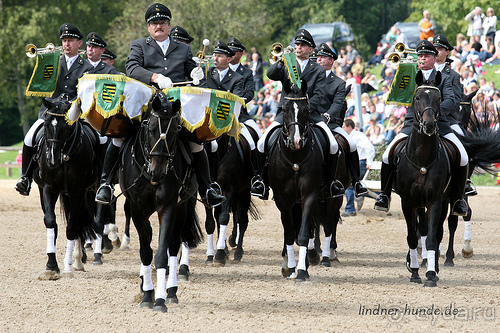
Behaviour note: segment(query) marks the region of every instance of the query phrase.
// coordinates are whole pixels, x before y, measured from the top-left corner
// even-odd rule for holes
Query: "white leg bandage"
[[[418,254],[417,249],[410,249],[410,268],[419,268],[418,258]]]
[[[310,250],[314,249],[314,239],[312,238],[310,238],[308,244],[307,249]]]
[[[109,224],[105,224],[103,230],[103,234],[105,235],[109,235]]]
[[[155,292],[155,300],[160,298],[165,300],[166,298],[166,268],[160,268],[158,269],[157,270],[157,288]],[[170,275],[174,275],[176,274],[172,274]]]
[[[220,225],[220,229],[219,236],[217,243],[217,248],[218,250],[225,249],[226,241],[226,230],[227,226],[225,225]]]
[[[55,229],[53,228],[48,228],[46,229],[47,233],[47,240],[46,253],[54,253],[56,252],[55,241]]]
[[[169,274],[167,283],[166,287],[167,289],[169,288],[178,286],[177,277],[177,257],[172,255],[169,259]]]
[[[94,254],[102,254],[102,236],[100,235],[96,235],[95,245]]]
[[[299,259],[297,269],[307,270],[306,269],[306,263],[307,247],[303,246],[300,246],[299,249]]]
[[[152,269],[151,265],[146,266],[141,264],[140,272],[140,276],[144,277],[143,278],[143,290],[145,291],[149,291],[154,289],[154,286],[152,280]]]
[[[67,240],[66,252],[64,260],[64,264],[66,268],[66,266],[71,266],[72,264],[72,256],[75,244],[75,240]],[[66,272],[66,269],[65,270]]]
[[[421,241],[422,249],[421,256],[422,254],[422,259],[426,259],[428,254],[426,246],[426,240],[427,236],[421,236]]]
[[[240,235],[240,226],[238,222],[237,224],[237,231],[236,236],[235,243],[238,244]]]
[[[427,264],[427,272],[431,271],[435,271],[435,251],[433,250],[429,250],[427,256],[428,261]]]
[[[337,142],[334,137],[333,134],[326,124],[327,123],[321,122],[319,122],[314,125],[320,127],[328,137],[328,138],[330,145],[330,154],[336,154],[338,150],[338,146]]]
[[[324,241],[322,253],[322,257],[329,257],[330,255],[330,250],[331,240],[332,236],[329,236],[324,238]]]
[[[296,266],[295,256],[294,249],[294,245],[288,245],[286,246],[287,250],[288,264],[288,268],[295,268]]]
[[[189,248],[187,243],[186,242],[182,242],[181,247],[181,257],[180,264],[183,265],[188,265],[189,267]]]
[[[470,240],[472,239],[471,234],[471,222],[469,221],[464,221],[464,241]]]
[[[208,236],[207,234],[207,256],[214,256],[215,254],[215,252],[213,242],[213,234],[209,234]]]

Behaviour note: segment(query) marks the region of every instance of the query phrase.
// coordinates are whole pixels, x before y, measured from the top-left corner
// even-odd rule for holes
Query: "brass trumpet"
[[[57,47],[52,43],[47,43],[45,47],[46,48],[38,48],[33,44],[28,44],[25,49],[26,53],[26,56],[33,58],[40,54],[47,54],[55,52],[60,52],[64,51],[62,46],[57,46]],[[84,50],[79,50],[78,54],[82,55],[86,53],[86,51]]]
[[[406,63],[413,63],[417,64],[418,63],[418,59],[408,55],[407,54],[406,58],[404,53],[395,52],[397,53],[393,53],[388,56],[388,60],[395,64]]]
[[[415,49],[407,48],[406,47],[404,43],[403,43],[400,42],[395,45],[395,52],[402,54],[415,54],[417,53]]]
[[[281,60],[284,54],[284,49],[282,44],[280,43],[273,43],[271,46],[271,52],[269,62],[271,64],[273,64]]]

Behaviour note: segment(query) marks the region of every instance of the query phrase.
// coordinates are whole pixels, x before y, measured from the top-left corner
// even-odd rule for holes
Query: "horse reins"
[[[434,132],[430,134],[425,134],[428,135],[436,135],[438,134],[438,130],[437,125],[439,115],[440,113],[438,108],[437,112],[433,107],[428,106],[430,107],[426,107],[421,111],[423,112],[415,112],[415,118],[417,119],[418,123],[418,133],[421,134],[425,131],[423,131],[424,125],[422,115],[426,112],[430,110],[436,113],[437,116],[435,117],[434,122],[435,126],[434,127]],[[434,86],[427,85],[424,85],[417,87],[417,90],[422,89],[429,89],[436,90],[440,92],[440,89]]]

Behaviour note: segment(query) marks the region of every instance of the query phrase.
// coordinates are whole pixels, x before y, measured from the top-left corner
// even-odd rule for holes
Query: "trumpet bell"
[[[271,55],[274,56],[279,57],[283,55],[284,51],[283,45],[280,43],[273,43],[271,46]]]
[[[406,53],[407,54],[416,54],[416,49],[407,48],[404,43],[400,42],[395,45],[395,52],[402,54]]]
[[[31,58],[36,57],[37,53],[37,47],[33,44],[28,44],[25,49],[26,55]]]

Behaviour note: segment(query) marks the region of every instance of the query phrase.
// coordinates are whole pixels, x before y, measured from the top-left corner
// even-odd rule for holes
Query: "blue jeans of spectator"
[[[352,186],[345,190],[346,200],[345,213],[355,213],[356,211],[354,204],[354,196],[355,198],[353,186],[352,188]],[[362,179],[366,173],[367,170],[366,165],[366,160],[364,159],[359,161],[360,167],[360,179]]]

